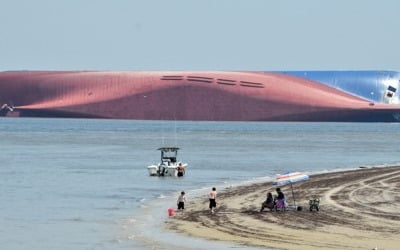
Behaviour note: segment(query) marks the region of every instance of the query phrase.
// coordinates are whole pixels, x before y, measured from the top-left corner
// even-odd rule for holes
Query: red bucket
[[[168,210],[168,214],[169,216],[173,216],[175,212],[175,209],[173,208],[169,208]]]

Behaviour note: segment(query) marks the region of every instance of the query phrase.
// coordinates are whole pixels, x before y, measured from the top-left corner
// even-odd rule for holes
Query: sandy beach
[[[244,246],[250,246],[275,249],[400,249],[400,166],[380,168],[365,168],[354,170],[312,175],[310,180],[294,184],[296,204],[303,207],[302,211],[271,212],[267,209],[263,212],[258,212],[267,192],[276,194],[275,189],[270,182],[249,185],[219,190],[216,214],[210,214],[208,207],[208,201],[207,194],[202,198],[188,202],[184,212],[177,213],[166,221],[165,227],[169,230],[211,240],[231,242]],[[311,196],[317,196],[321,199],[319,212],[310,212],[308,203]],[[293,204],[290,186],[281,187],[287,198],[289,205]]]

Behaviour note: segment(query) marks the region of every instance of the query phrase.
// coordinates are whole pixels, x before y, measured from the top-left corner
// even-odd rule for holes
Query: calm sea
[[[400,124],[380,123],[281,123],[259,122],[200,122],[73,119],[42,119],[0,118],[0,249],[14,250],[95,249],[125,249],[193,247],[194,245],[221,248],[217,243],[209,243],[164,232],[159,228],[167,214],[167,208],[174,205],[180,190],[186,190],[188,198],[207,192],[213,186],[219,187],[236,184],[248,180],[272,177],[276,174],[288,171],[316,172],[375,165],[396,164],[400,162]],[[156,149],[162,146],[180,146],[179,160],[188,163],[187,174],[183,179],[148,177],[146,166],[158,162],[161,155]]]

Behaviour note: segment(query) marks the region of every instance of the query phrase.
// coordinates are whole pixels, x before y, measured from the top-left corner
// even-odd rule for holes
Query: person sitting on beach
[[[185,193],[183,190],[178,198],[177,202],[178,210],[182,209],[183,211],[184,209],[184,205],[186,201]]]
[[[270,211],[274,208],[275,204],[274,199],[271,193],[269,192],[268,191],[266,200],[262,203],[262,206],[260,210],[261,213],[264,209],[265,208],[269,208],[270,210]]]
[[[216,189],[217,188],[213,187],[211,192],[209,194],[209,208],[211,213],[213,214],[216,207],[216,202],[217,194]]]
[[[276,190],[277,194],[276,201],[275,199],[276,208],[285,208],[285,196],[283,192],[282,192],[280,188],[277,188]]]

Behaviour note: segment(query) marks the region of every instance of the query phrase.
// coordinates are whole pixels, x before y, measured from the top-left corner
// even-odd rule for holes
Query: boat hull
[[[34,117],[110,118],[115,119],[163,120],[226,121],[326,121],[397,122],[400,115],[400,105],[396,103],[381,103],[369,100],[315,81],[297,76],[274,72],[117,72],[48,72],[0,72],[0,102],[13,104],[14,112],[2,111],[2,116]]]
[[[178,175],[177,166],[158,165],[152,165],[147,167],[148,171],[150,176],[155,176],[172,177],[177,177]]]

